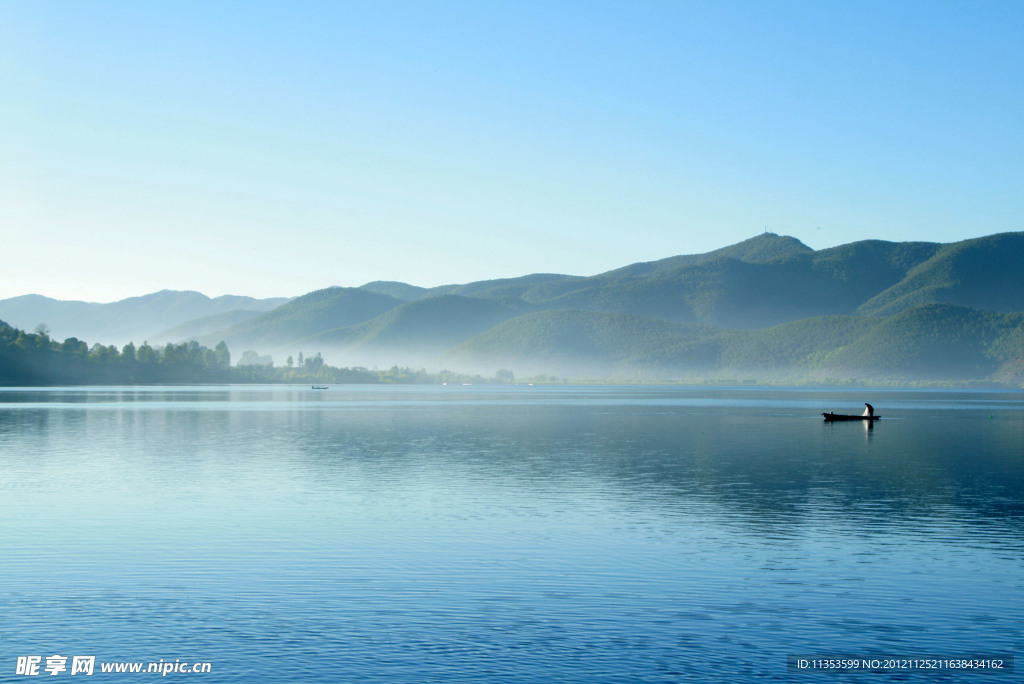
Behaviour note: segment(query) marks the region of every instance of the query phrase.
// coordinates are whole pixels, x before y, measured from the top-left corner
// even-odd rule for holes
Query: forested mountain
[[[402,304],[403,300],[391,296],[357,288],[332,287],[308,293],[264,314],[199,340],[207,345],[223,338],[231,348],[249,348],[275,350],[282,345],[337,328],[357,324],[375,317]]]
[[[269,311],[286,302],[287,298],[256,299],[249,297],[228,295],[212,298],[197,292],[164,290],[159,292],[109,303],[99,303],[57,300],[34,294],[0,300],[0,316],[16,328],[32,330],[41,324],[45,325],[52,337],[59,339],[70,337],[94,340],[101,343],[121,345],[130,341],[140,342],[191,320],[242,310]]]
[[[366,322],[323,332],[298,341],[310,349],[331,349],[334,356],[349,357],[362,364],[370,363],[388,365],[396,358],[402,358],[404,363],[427,363],[447,349],[504,321],[523,313],[526,307],[520,303],[507,304],[500,300],[450,295],[442,295],[402,304]]]
[[[544,274],[427,289],[402,288],[396,283],[369,285],[411,298],[371,319],[290,340],[294,351],[315,349],[348,364],[420,362],[484,372],[503,367],[526,374],[549,372],[578,377],[720,377],[726,375],[772,378],[954,379],[1018,377],[1024,336],[1015,317],[996,314],[1024,310],[1024,289],[1017,263],[1024,263],[1024,234],[1005,234],[951,244],[866,240],[816,252],[790,237],[767,234],[704,255],[686,255],[630,266],[586,278]]]
[[[375,281],[362,285],[361,289],[390,296],[400,300],[411,301],[424,297],[429,291],[428,289],[399,282],[389,281]]]
[[[310,293],[255,316],[234,310],[169,331],[211,346],[224,339],[231,348],[273,355],[277,360],[320,352],[332,363],[349,366],[411,364],[487,373],[503,367],[521,373],[547,373],[576,377],[723,377],[834,379],[997,379],[1019,383],[1024,354],[1024,331],[1019,323],[1024,307],[1024,233],[1008,233],[948,244],[867,240],[815,251],[793,238],[766,233],[712,252],[634,264],[589,277],[543,274],[426,288],[395,282],[372,282],[358,288],[332,287]],[[164,292],[148,296],[154,304]]]
[[[445,286],[431,290],[429,294],[454,294],[493,298],[518,298],[528,302],[541,301],[549,297],[551,293],[558,293],[572,288],[575,283],[579,283],[587,279],[582,277],[554,274],[532,274],[520,277],[482,281],[461,285]]]
[[[253,310],[239,309],[220,314],[194,319],[186,322],[147,338],[153,344],[177,343],[178,342],[206,337],[259,316],[264,312]]]
[[[1024,310],[1024,233],[1007,233],[939,246],[929,258],[920,262],[901,280],[864,303],[858,310],[866,314],[890,314],[924,303],[949,303],[986,310],[1004,312]]]
[[[447,351],[441,362],[462,369],[505,367],[526,375],[555,372],[575,377],[596,377],[614,379],[688,379],[725,378],[804,382],[858,381],[931,381],[996,380],[1018,385],[1024,380],[1024,313],[1000,314],[943,304],[917,306],[889,317],[833,316],[811,318],[758,330],[739,330],[624,315],[573,310],[537,312],[510,320]]]
[[[731,259],[753,263],[760,263],[774,259],[810,253],[814,251],[795,238],[768,233],[741,242],[706,253],[694,255],[679,255],[651,262],[643,262],[623,267],[598,276],[604,278],[642,277],[668,273],[686,267],[721,259]]]
[[[865,241],[816,252],[792,238],[766,234],[706,255],[677,257],[628,267],[589,278],[575,288],[535,302],[546,306],[643,315],[672,320],[701,322],[736,328],[758,328],[813,316],[854,313],[866,301],[905,278],[910,269],[931,256],[938,244]]]

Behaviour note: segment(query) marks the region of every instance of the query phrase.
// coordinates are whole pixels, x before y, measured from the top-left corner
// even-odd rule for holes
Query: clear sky
[[[590,275],[631,263],[715,249],[771,230],[820,249],[860,239],[952,241],[1024,228],[1024,2],[992,0],[877,2],[702,1],[302,2],[0,0],[0,299],[32,292],[63,299],[108,301],[165,289],[190,289],[213,295],[291,296],[332,285],[355,286],[373,280],[397,280],[425,286],[544,272]]]

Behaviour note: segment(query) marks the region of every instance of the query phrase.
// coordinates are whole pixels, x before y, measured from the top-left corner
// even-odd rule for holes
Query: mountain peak
[[[403,300],[410,301],[418,299],[424,296],[428,289],[396,281],[378,281],[380,280],[367,283],[361,286],[360,289],[390,296]]]
[[[779,258],[815,252],[796,238],[766,232],[735,244],[705,253],[674,256],[655,261],[636,263],[600,275],[618,277],[641,277],[682,267],[694,265],[720,258],[731,258],[741,261],[753,263],[760,263]]]
[[[765,232],[736,244],[706,253],[705,257],[716,257],[723,256],[749,262],[762,262],[777,258],[815,251],[794,237],[780,235],[769,232]]]

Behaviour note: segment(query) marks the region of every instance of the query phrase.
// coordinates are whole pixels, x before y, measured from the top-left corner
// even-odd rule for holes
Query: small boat
[[[328,386],[318,385],[315,385],[311,386],[311,389],[318,390],[324,390],[328,389]]]
[[[834,414],[833,412],[821,413],[826,422],[847,421],[872,421],[879,420],[881,416],[875,415],[856,415]]]
[[[863,414],[857,415],[836,414],[832,412],[822,413],[823,418],[826,422],[863,420],[872,421],[880,419],[880,417],[874,414],[874,408],[871,404],[865,403],[866,408]]]

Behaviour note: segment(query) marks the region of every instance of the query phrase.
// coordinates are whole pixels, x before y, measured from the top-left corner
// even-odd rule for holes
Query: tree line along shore
[[[221,342],[211,349],[194,341],[157,347],[144,343],[138,346],[130,342],[119,349],[113,345],[96,344],[92,345],[73,337],[61,341],[53,340],[44,328],[31,333],[11,327],[0,321],[0,386],[192,384],[201,383],[297,383],[420,384],[510,382],[515,378],[509,371],[499,371],[493,378],[443,371],[436,373],[394,366],[385,370],[334,367],[325,363],[320,354],[280,367],[262,361],[267,357],[249,356],[254,362],[231,366],[231,354],[226,344]]]

